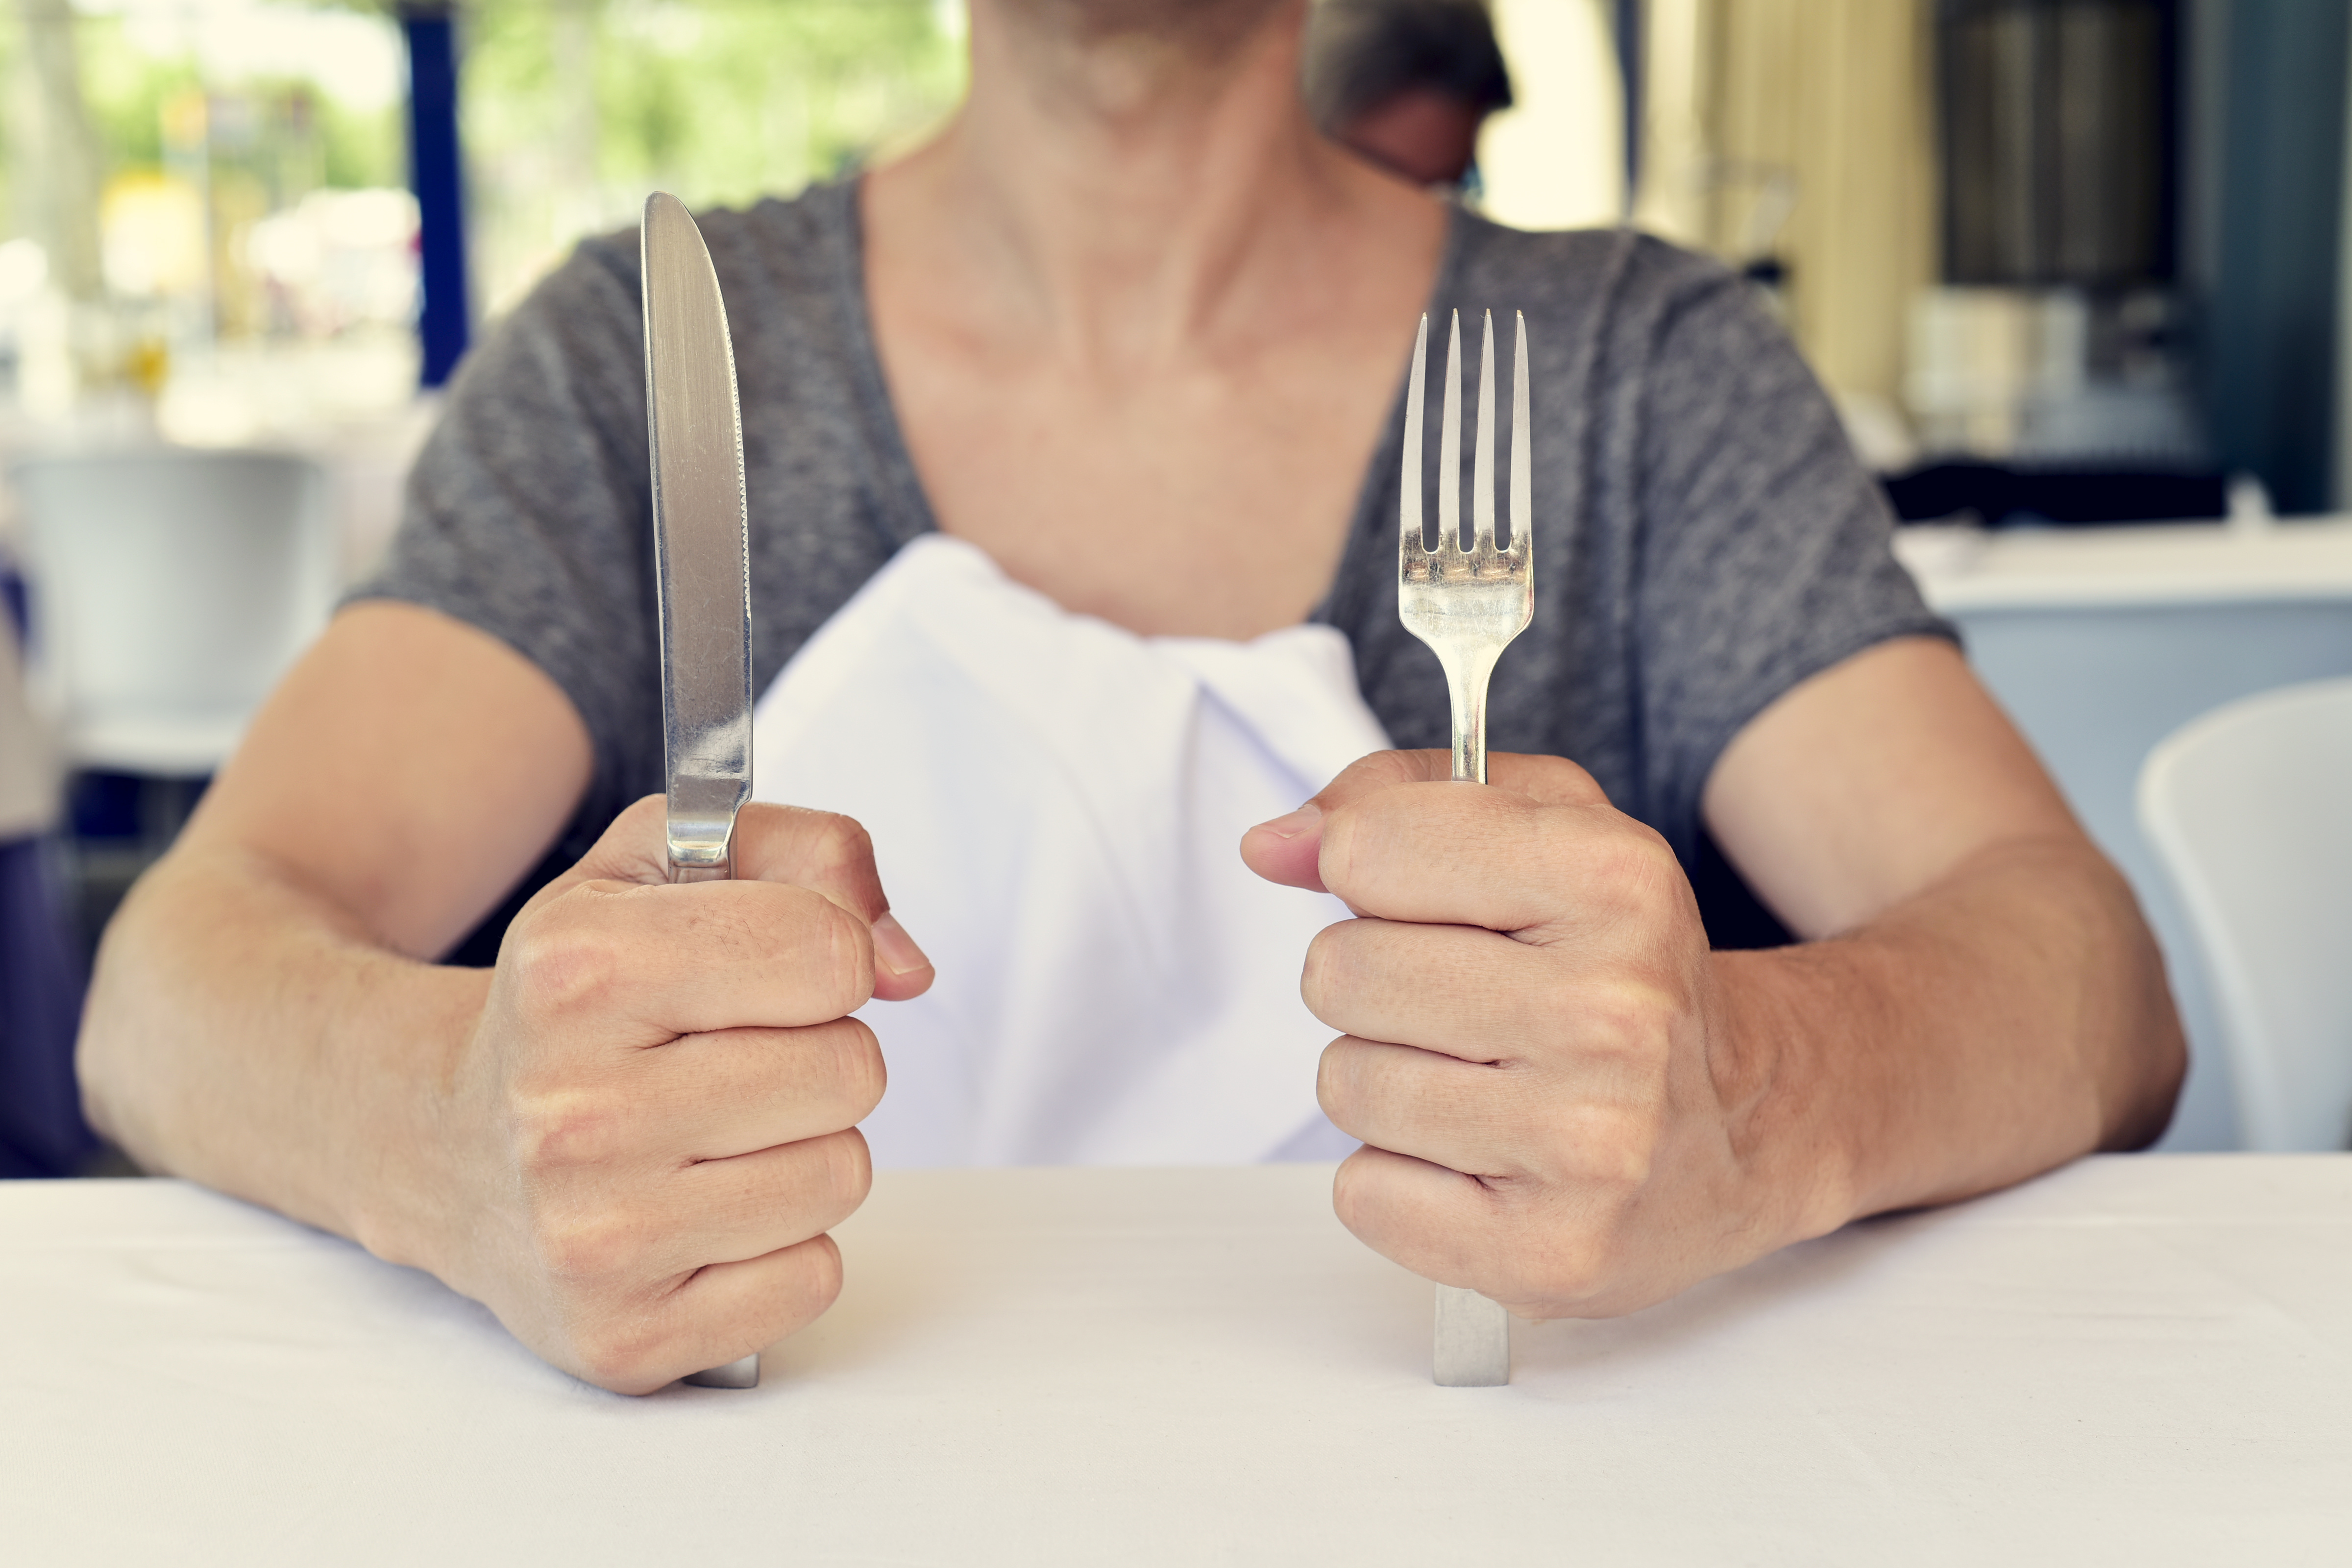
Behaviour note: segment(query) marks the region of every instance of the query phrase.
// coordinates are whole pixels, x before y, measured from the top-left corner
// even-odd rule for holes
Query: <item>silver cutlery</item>
[[[676,197],[657,192],[646,201],[641,231],[641,268],[666,763],[667,857],[673,883],[729,879],[733,874],[732,829],[751,788],[752,687],[745,481],[736,379],[723,300],[707,247],[689,212]],[[751,1388],[760,1381],[757,1353],[686,1377],[688,1384],[718,1388]]]
[[[1474,535],[1466,551],[1461,542],[1459,310],[1450,328],[1440,440],[1439,545],[1429,550],[1423,530],[1422,466],[1428,318],[1421,319],[1407,396],[1402,460],[1399,601],[1402,624],[1437,655],[1446,678],[1452,715],[1452,779],[1486,784],[1486,698],[1491,673],[1505,647],[1531,623],[1533,609],[1531,558],[1531,468],[1527,336],[1523,314],[1517,315],[1510,458],[1510,542],[1507,549],[1496,542],[1493,470],[1496,441],[1495,349],[1491,310],[1486,315],[1480,380],[1479,417],[1473,473]],[[1445,1386],[1496,1386],[1509,1383],[1510,1317],[1502,1306],[1469,1289],[1436,1287],[1433,1379]]]

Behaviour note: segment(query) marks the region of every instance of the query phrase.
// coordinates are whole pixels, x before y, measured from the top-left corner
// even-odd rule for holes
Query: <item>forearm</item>
[[[2092,1150],[2138,1147],[2162,1131],[2184,1071],[2186,1052],[2156,947],[2126,884],[2086,841],[2049,838],[2004,842],[1969,858],[1939,881],[1849,935],[1770,952],[1715,954],[1729,1025],[1717,1076],[1746,1134],[1745,1159],[1782,1194],[1796,1235],[1819,1234],[1858,1215],[1968,1196],[2011,1184]]]
[[[436,1119],[454,1058],[479,1016],[488,973],[436,967],[386,951],[352,918],[263,856],[219,844],[175,852],[140,883],[111,926],[100,954],[79,1050],[85,1096],[95,1123],[146,1169],[188,1177],[362,1242],[408,1263],[409,1238],[425,1233]]]

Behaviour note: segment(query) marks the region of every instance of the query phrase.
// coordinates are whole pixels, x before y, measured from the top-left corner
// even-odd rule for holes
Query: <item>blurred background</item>
[[[2352,674],[2352,367],[2346,226],[2352,0],[1320,0],[1310,30],[1309,100],[1328,133],[1504,222],[1537,228],[1628,223],[1722,258],[1787,323],[1904,519],[1903,555],[2152,910],[2193,1033],[2198,1066],[2168,1146],[2220,1149],[2262,1141],[2229,997],[2214,992],[2200,921],[2142,830],[2134,792],[2160,740],[2217,705],[2287,683]],[[961,0],[6,0],[0,22],[0,1173],[58,1173],[94,1157],[60,1061],[95,936],[132,878],[168,842],[257,700],[394,527],[402,475],[465,348],[587,233],[629,224],[650,189],[730,205],[837,177],[920,137],[957,101],[964,71]]]

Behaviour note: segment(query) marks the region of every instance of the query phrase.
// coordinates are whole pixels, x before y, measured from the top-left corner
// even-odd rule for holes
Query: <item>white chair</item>
[[[255,709],[329,616],[335,590],[336,555],[323,471],[301,457],[264,452],[157,448],[28,458],[10,465],[25,531],[38,690],[53,710],[66,758],[74,767],[192,779],[213,773],[234,748]]]
[[[2153,750],[2139,777],[2140,821],[2186,906],[2221,1018],[2247,1146],[2260,1151],[2341,1150],[2352,1143],[2352,679],[2287,687],[2230,703],[2184,726]]]

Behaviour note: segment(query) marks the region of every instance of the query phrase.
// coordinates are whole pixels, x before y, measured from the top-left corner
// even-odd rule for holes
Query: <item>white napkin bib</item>
[[[1265,883],[1242,866],[1236,845],[1246,827],[1293,809],[1351,762],[1389,743],[1357,690],[1346,637],[1327,626],[1293,626],[1249,642],[1139,637],[1011,582],[979,548],[936,533],[910,542],[800,650],[757,705],[754,755],[757,798],[846,813],[867,826],[892,909],[938,966],[934,988],[913,1003],[872,1003],[861,1014],[883,1043],[890,1087],[865,1129],[878,1164],[1192,1163],[1336,1157],[1354,1146],[1322,1119],[1313,1094],[1317,1060],[1333,1032],[1306,1011],[1297,986],[1308,941],[1348,912],[1337,899]]]

